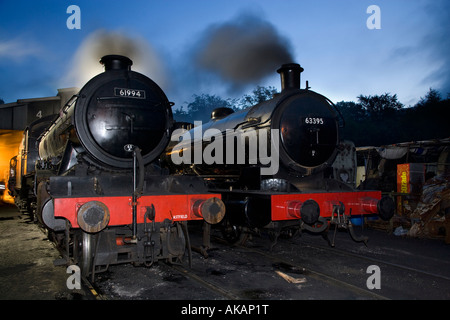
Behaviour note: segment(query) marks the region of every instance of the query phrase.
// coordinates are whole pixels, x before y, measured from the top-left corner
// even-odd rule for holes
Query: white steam
[[[133,37],[122,32],[99,30],[94,32],[85,39],[75,53],[71,61],[69,71],[67,76],[63,81],[64,83],[81,88],[85,83],[98,74],[104,72],[104,67],[99,62],[103,56],[111,54],[123,55],[129,58],[133,61],[132,70],[144,74],[150,78],[163,88],[168,85],[164,65],[156,52],[148,43],[144,38],[137,37]]]

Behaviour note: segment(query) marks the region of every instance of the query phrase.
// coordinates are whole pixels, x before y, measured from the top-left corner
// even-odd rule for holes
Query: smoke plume
[[[217,75],[223,80],[230,82],[236,86],[240,86],[250,84],[262,79],[269,75],[273,74],[278,67],[282,64],[292,62],[291,47],[289,41],[280,35],[272,24],[254,16],[245,14],[231,21],[209,27],[200,41],[197,47],[194,56],[196,66],[202,69]]]
[[[113,54],[123,55],[128,57],[133,61],[132,70],[145,74],[162,87],[167,85],[166,75],[162,61],[158,56],[154,49],[150,46],[146,40],[142,38],[132,37],[122,32],[116,32],[100,30],[94,32],[85,39],[80,46],[73,57],[68,75],[63,83],[72,86],[82,87],[86,82],[96,75],[104,71],[104,67],[98,62],[104,55]]]

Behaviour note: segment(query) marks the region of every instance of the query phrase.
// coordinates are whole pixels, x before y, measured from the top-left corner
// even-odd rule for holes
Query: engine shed
[[[71,96],[77,93],[80,89],[72,87],[74,88],[66,88],[58,89],[57,96],[23,99],[19,99],[15,102],[0,105],[0,130],[18,130],[22,131],[31,123],[36,120],[59,112],[61,108]]]
[[[19,147],[21,143],[24,129],[37,120],[59,113],[60,110],[66,102],[68,100],[80,90],[77,88],[74,87],[70,88],[62,88],[57,90],[58,92],[56,96],[45,97],[24,99],[19,99],[15,102],[0,105],[0,148],[1,152],[0,163],[0,197],[4,203],[14,203],[14,201],[5,190],[7,190],[7,184],[9,172],[10,159],[17,154]]]

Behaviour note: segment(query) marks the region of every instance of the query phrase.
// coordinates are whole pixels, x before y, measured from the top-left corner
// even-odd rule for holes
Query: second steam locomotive
[[[35,185],[37,199],[36,214],[39,221],[50,230],[55,239],[64,250],[67,259],[72,259],[79,264],[84,275],[92,274],[104,270],[111,264],[126,262],[149,265],[162,258],[171,262],[179,261],[190,247],[187,226],[187,220],[204,220],[209,223],[217,223],[224,217],[225,209],[220,194],[209,193],[202,180],[195,177],[170,176],[159,166],[159,158],[169,142],[173,127],[171,104],[159,86],[146,76],[131,70],[132,61],[125,56],[109,55],[100,59],[106,71],[93,78],[75,95],[64,106],[57,117],[38,139],[40,159],[36,162]]]
[[[173,173],[202,177],[213,191],[221,194],[227,210],[227,215],[223,224],[225,236],[232,241],[239,239],[244,228],[269,230],[276,238],[284,230],[306,230],[316,233],[326,232],[331,224],[348,229],[355,240],[366,241],[354,234],[350,217],[376,214],[387,221],[394,214],[394,204],[391,198],[382,196],[380,191],[359,191],[349,180],[349,172],[355,174],[357,165],[349,167],[339,163],[338,159],[349,151],[354,145],[339,140],[339,127],[342,120],[337,109],[329,99],[307,88],[300,90],[300,75],[303,70],[299,64],[284,64],[278,71],[281,77],[282,91],[269,100],[236,112],[227,108],[220,108],[213,111],[209,122],[196,126],[188,131],[180,131],[174,135],[165,157],[167,165],[171,167]]]

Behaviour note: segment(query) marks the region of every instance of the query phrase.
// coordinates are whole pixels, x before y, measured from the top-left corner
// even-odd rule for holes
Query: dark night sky
[[[439,90],[444,98],[450,91],[449,68],[450,51],[449,26],[450,2],[445,0],[408,1],[404,0],[325,0],[313,1],[291,0],[216,0],[86,1],[43,1],[1,0],[0,5],[0,98],[7,103],[21,99],[56,95],[58,88],[77,86],[81,87],[89,78],[103,70],[97,62],[103,54],[114,53],[128,54],[134,61],[133,69],[144,73],[161,85],[170,99],[180,106],[194,94],[208,93],[217,94],[224,98],[240,97],[258,85],[272,85],[279,89],[279,77],[276,70],[280,63],[293,61],[301,64],[306,70],[302,75],[302,88],[307,80],[312,89],[325,95],[333,101],[355,101],[357,96],[389,93],[398,95],[399,100],[406,105],[413,105],[432,88]],[[80,8],[80,29],[68,29],[66,22],[72,15],[65,10],[73,4]],[[380,10],[380,29],[369,29],[366,23],[373,15],[366,10],[371,5],[377,5]]]

